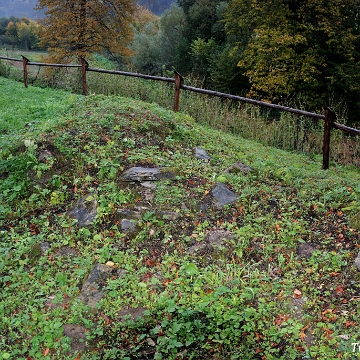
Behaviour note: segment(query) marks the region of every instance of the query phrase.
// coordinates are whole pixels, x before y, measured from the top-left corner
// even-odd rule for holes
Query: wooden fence
[[[331,129],[335,128],[356,136],[360,136],[360,130],[343,125],[336,122],[336,115],[329,107],[325,108],[324,114],[319,114],[265,102],[252,99],[195,87],[185,85],[183,79],[180,74],[175,71],[174,78],[161,77],[115,70],[108,70],[89,67],[88,63],[83,57],[80,64],[52,64],[48,63],[32,62],[22,55],[22,60],[1,56],[0,58],[9,61],[22,62],[23,66],[24,80],[25,87],[28,87],[28,66],[34,66],[67,67],[81,68],[82,78],[82,89],[83,95],[87,94],[86,72],[93,72],[134,77],[163,82],[174,83],[174,111],[179,111],[180,101],[180,89],[184,90],[219,97],[263,107],[274,109],[312,118],[324,120],[323,153],[323,158],[322,169],[329,169],[330,147]]]

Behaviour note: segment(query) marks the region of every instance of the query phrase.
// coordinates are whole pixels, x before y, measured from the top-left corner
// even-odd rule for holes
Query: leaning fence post
[[[180,88],[183,83],[183,79],[181,75],[176,71],[174,72],[175,82],[175,90],[174,107],[174,111],[177,112],[179,111],[179,102],[180,92]]]
[[[331,129],[336,118],[335,114],[331,109],[327,107],[325,110],[325,121],[324,130],[323,151],[323,164],[322,168],[326,171],[329,167],[330,144]]]
[[[23,66],[24,82],[25,88],[28,88],[28,76],[27,65],[29,61],[26,57],[22,56],[23,62]]]
[[[82,76],[82,83],[83,95],[87,96],[87,91],[86,76],[86,72],[89,65],[87,61],[82,57],[81,58]]]

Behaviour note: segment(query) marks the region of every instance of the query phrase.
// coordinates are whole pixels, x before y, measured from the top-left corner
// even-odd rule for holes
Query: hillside
[[[14,16],[19,18],[24,17],[34,20],[38,19],[43,17],[43,12],[34,10],[37,4],[38,4],[38,0],[1,0],[0,7],[0,17],[5,17],[10,18],[8,17]]]
[[[0,17],[6,17],[8,18],[12,16],[20,18],[25,17],[34,20],[44,17],[43,11],[36,11],[35,8],[39,2],[36,0],[1,0],[0,5]],[[141,5],[146,7],[152,11],[155,15],[160,15],[167,9],[176,1],[172,0],[140,0],[137,2]]]
[[[175,1],[177,0],[138,0],[138,4],[147,8],[152,12],[155,14],[160,16],[165,10],[169,9],[172,4],[177,2]]]
[[[3,94],[0,101],[0,359],[260,359],[354,359],[354,343],[359,343],[360,260],[358,256],[360,244],[360,176],[358,168],[333,165],[329,171],[321,171],[319,158],[282,151],[198,125],[188,116],[166,110],[156,105],[116,96],[80,96],[50,89],[24,88],[21,84],[0,77]]]

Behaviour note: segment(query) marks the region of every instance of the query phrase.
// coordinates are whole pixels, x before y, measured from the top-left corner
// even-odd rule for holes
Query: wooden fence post
[[[181,75],[176,71],[174,72],[175,82],[175,90],[174,107],[174,111],[177,112],[179,111],[179,102],[180,92],[180,88],[183,83],[183,79]]]
[[[325,120],[324,129],[323,150],[323,164],[322,168],[325,170],[329,169],[330,145],[331,129],[336,118],[335,114],[331,109],[327,107],[325,110]]]
[[[24,82],[25,88],[28,88],[28,76],[27,65],[29,61],[26,57],[22,56],[23,62],[23,66]]]
[[[81,58],[82,76],[82,83],[83,95],[87,96],[87,91],[86,76],[86,72],[89,65],[87,61],[82,57]]]

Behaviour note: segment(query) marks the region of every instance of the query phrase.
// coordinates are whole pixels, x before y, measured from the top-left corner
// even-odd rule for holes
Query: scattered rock
[[[78,200],[72,209],[67,214],[72,218],[77,219],[78,223],[77,223],[79,227],[85,227],[92,224],[96,217],[97,213],[97,202],[92,195],[87,195]]]
[[[137,223],[135,220],[129,219],[122,219],[121,222],[121,231],[126,232],[132,232],[136,231],[136,227]]]
[[[127,308],[122,309],[118,314],[119,317],[122,321],[131,320],[135,321],[140,318],[143,317],[144,313],[147,309],[143,307],[131,308],[125,307]]]
[[[358,271],[359,270],[360,272],[360,252],[359,252],[354,262],[354,264]]]
[[[96,310],[96,304],[100,301],[103,296],[102,288],[106,285],[106,281],[112,275],[113,268],[109,266],[97,263],[96,263],[86,279],[82,287],[80,295],[78,297],[83,303]]]
[[[174,180],[176,175],[172,168],[156,167],[152,168],[142,167],[132,167],[124,173],[120,180],[124,181],[128,181],[133,182],[131,181],[146,182],[151,181],[168,180]]]
[[[64,327],[64,335],[70,338],[71,342],[71,349],[72,353],[79,352],[79,353],[83,352],[86,348],[86,335],[85,335],[87,330],[83,327],[79,325],[71,324],[65,324]]]
[[[157,212],[156,210],[156,215],[164,220],[171,220],[173,221],[179,218],[180,216],[181,215],[177,212],[170,211],[158,210]]]
[[[205,241],[213,245],[220,245],[223,241],[224,240],[229,240],[233,238],[233,236],[231,232],[226,230],[212,230],[214,231],[209,231],[206,235],[204,241]]]
[[[216,248],[221,248],[223,245],[223,241],[231,239],[233,236],[231,232],[230,231],[222,230],[212,230],[207,233],[203,241],[192,246],[188,249],[190,253],[196,253],[207,248],[212,250]]]
[[[223,172],[228,173],[230,173],[235,174],[241,172],[247,174],[255,171],[254,169],[246,165],[239,161],[238,161],[232,165]]]
[[[195,150],[195,157],[200,158],[198,159],[209,160],[213,158],[207,154],[206,150],[204,150],[204,149],[200,147],[196,147]]]
[[[306,243],[300,243],[297,248],[297,255],[301,258],[309,258],[311,257],[313,252],[316,250],[314,246],[312,244]]]
[[[306,306],[307,298],[305,297],[292,297],[291,300],[290,304],[291,308],[291,312],[298,321],[302,322],[304,321],[304,317],[306,314],[306,312],[304,308]],[[312,346],[314,342],[314,338],[312,334],[311,333],[311,327],[305,331],[305,336],[304,340],[308,347]]]
[[[228,189],[224,183],[218,183],[216,187],[212,190],[212,194],[216,200],[215,206],[219,208],[220,208],[228,204],[230,204],[234,202],[238,199],[238,197],[235,193]]]
[[[61,256],[65,257],[72,256],[78,256],[79,254],[80,253],[76,250],[68,246],[64,246],[54,252],[54,256]]]
[[[40,162],[47,162],[45,161],[53,157],[52,153],[48,150],[46,149],[39,151],[38,160]]]

